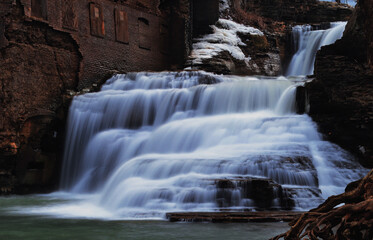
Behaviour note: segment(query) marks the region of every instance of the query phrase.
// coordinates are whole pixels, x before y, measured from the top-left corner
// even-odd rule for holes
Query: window
[[[128,24],[128,19],[127,14],[126,12],[121,10],[115,9],[115,27],[116,39],[118,42],[129,43]]]
[[[90,3],[90,19],[91,31],[91,35],[97,36],[99,37],[103,37],[105,36],[105,32],[104,21],[103,13],[102,9],[100,5],[94,3]]]
[[[47,0],[32,0],[31,3],[31,15],[34,17],[41,18],[39,19],[47,20]]]
[[[68,29],[75,30],[77,29],[77,18],[74,9],[74,4],[75,0],[62,0],[62,21],[63,27]]]
[[[167,54],[169,53],[170,45],[170,39],[169,28],[166,22],[164,22],[160,24],[160,51],[165,54]]]
[[[143,18],[138,18],[139,36],[139,47],[145,49],[150,50],[151,48],[150,30],[149,26],[149,22],[147,19]]]

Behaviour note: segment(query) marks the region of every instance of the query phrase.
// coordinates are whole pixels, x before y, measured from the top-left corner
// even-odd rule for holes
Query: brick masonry
[[[188,20],[168,13],[161,12],[158,7],[161,2],[148,0],[137,1],[85,0],[41,0],[37,1],[33,0],[21,0],[27,20],[38,21],[44,22],[57,30],[69,33],[75,40],[79,46],[79,50],[82,56],[82,60],[79,78],[79,88],[90,87],[91,83],[96,83],[108,77],[111,73],[118,72],[143,71],[158,71],[170,68],[172,59],[174,65],[180,66],[184,63],[174,61],[175,56],[171,57],[166,51],[162,51],[162,46],[168,45],[172,49],[173,39],[162,37],[162,34],[168,36],[182,35],[182,39],[186,39],[184,22]],[[115,11],[123,11],[127,17],[127,29],[122,26],[127,32],[128,36],[128,43],[117,40],[116,33],[116,20]],[[98,21],[102,20],[103,24],[97,27],[104,29],[104,33],[100,34],[94,33],[92,30],[98,26],[91,26],[93,17],[89,8],[92,4],[97,7],[99,16]],[[40,4],[44,6],[40,7],[47,10],[46,18],[42,18],[33,14],[33,7],[38,9]],[[184,56],[176,56],[176,59],[183,59]],[[144,22],[147,22],[147,28],[143,27]],[[182,50],[175,53],[183,55]],[[178,33],[169,33],[171,29]],[[143,47],[144,43],[147,43],[148,47]]]

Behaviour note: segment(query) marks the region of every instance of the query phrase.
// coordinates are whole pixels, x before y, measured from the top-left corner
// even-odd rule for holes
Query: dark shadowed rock
[[[226,222],[277,222],[282,221],[289,222],[300,216],[302,212],[287,212],[282,212],[191,212],[169,213],[166,214],[167,219],[172,222],[211,222],[215,223]]]
[[[373,37],[371,32],[373,21],[373,5],[371,1],[360,0],[351,19],[348,23],[342,39],[331,45],[323,47],[316,56],[315,71],[316,80],[306,85],[310,100],[310,114],[314,120],[318,123],[320,130],[329,140],[335,142],[356,155],[366,167],[373,167],[373,80],[372,65]]]

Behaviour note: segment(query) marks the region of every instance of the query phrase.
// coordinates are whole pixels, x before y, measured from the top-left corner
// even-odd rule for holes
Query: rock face
[[[250,75],[259,75],[276,76],[283,73],[283,67],[289,59],[291,30],[292,25],[308,23],[319,25],[326,22],[339,21],[344,21],[348,20],[352,13],[352,8],[347,5],[328,2],[321,2],[314,0],[301,1],[287,0],[262,1],[246,0],[227,0],[220,3],[220,17],[226,19],[231,19],[236,22],[245,25],[257,28],[265,34],[259,36],[245,32],[238,32],[237,37],[240,44],[235,44],[245,57],[238,58],[231,49],[227,47],[217,54],[195,62],[195,50],[201,52],[200,46],[206,39],[210,39],[206,48],[205,52],[209,52],[211,48],[215,48],[210,44],[226,44],[225,42],[208,35],[196,37],[194,40],[193,50],[191,55],[187,62],[186,67],[205,70],[221,74]],[[212,28],[214,33],[221,31],[221,24],[219,20]]]
[[[31,186],[41,191],[51,187],[54,178],[58,177],[58,161],[60,150],[64,116],[63,112],[64,104],[64,99],[63,95],[66,89],[74,89],[78,83],[79,66],[81,57],[77,45],[70,35],[55,30],[44,23],[36,23],[24,22],[21,17],[23,13],[20,4],[10,8],[2,22],[2,27],[0,47],[1,56],[0,67],[2,71],[0,78],[0,99],[1,103],[0,114],[0,193],[14,192],[18,190],[27,192]],[[22,185],[23,190],[18,189]]]
[[[301,1],[293,0],[279,0],[267,1],[245,0],[234,0],[235,5],[248,13],[254,14],[265,18],[269,18],[275,21],[293,22],[310,24],[315,23],[348,20],[352,13],[352,8],[347,5],[338,4],[334,2],[323,2],[316,0],[305,0]]]
[[[217,189],[216,197],[219,208],[226,208],[240,205],[234,200],[238,200],[233,197],[235,192],[239,191],[242,198],[248,199],[252,199],[254,205],[256,209],[263,210],[267,210],[275,208],[282,210],[288,210],[292,209],[295,205],[291,195],[287,189],[282,188],[282,186],[276,183],[269,179],[241,178],[237,178],[233,179],[221,179],[214,181]],[[272,205],[275,200],[279,203],[277,206]]]
[[[276,43],[276,39],[270,33],[265,34],[258,29],[243,25],[227,19],[220,19],[212,28],[213,32],[209,34],[194,39],[193,49],[186,64],[189,67],[193,69],[200,69],[221,74],[250,75],[265,75],[274,76],[280,74],[280,58]]]
[[[361,159],[361,163],[367,167],[373,167],[373,71],[372,73],[373,65],[372,57],[373,47],[373,39],[371,30],[373,25],[373,2],[365,0],[360,0],[353,15],[346,28],[343,38],[332,45],[323,47],[317,54],[315,66],[315,80],[307,85],[310,101],[310,114],[315,121],[319,124],[320,129],[328,139],[336,143],[355,154]]]

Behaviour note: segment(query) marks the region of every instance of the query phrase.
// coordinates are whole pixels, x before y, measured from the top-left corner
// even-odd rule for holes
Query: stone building
[[[184,49],[185,27],[189,19],[162,6],[163,1],[143,0],[139,1],[131,0],[126,1],[100,0],[21,0],[26,20],[42,22],[47,24],[56,30],[69,33],[79,46],[79,51],[82,56],[79,75],[79,88],[88,87],[93,83],[103,79],[113,70],[123,72],[145,70],[162,70],[171,68],[171,65],[182,65],[184,51],[178,49]]]

